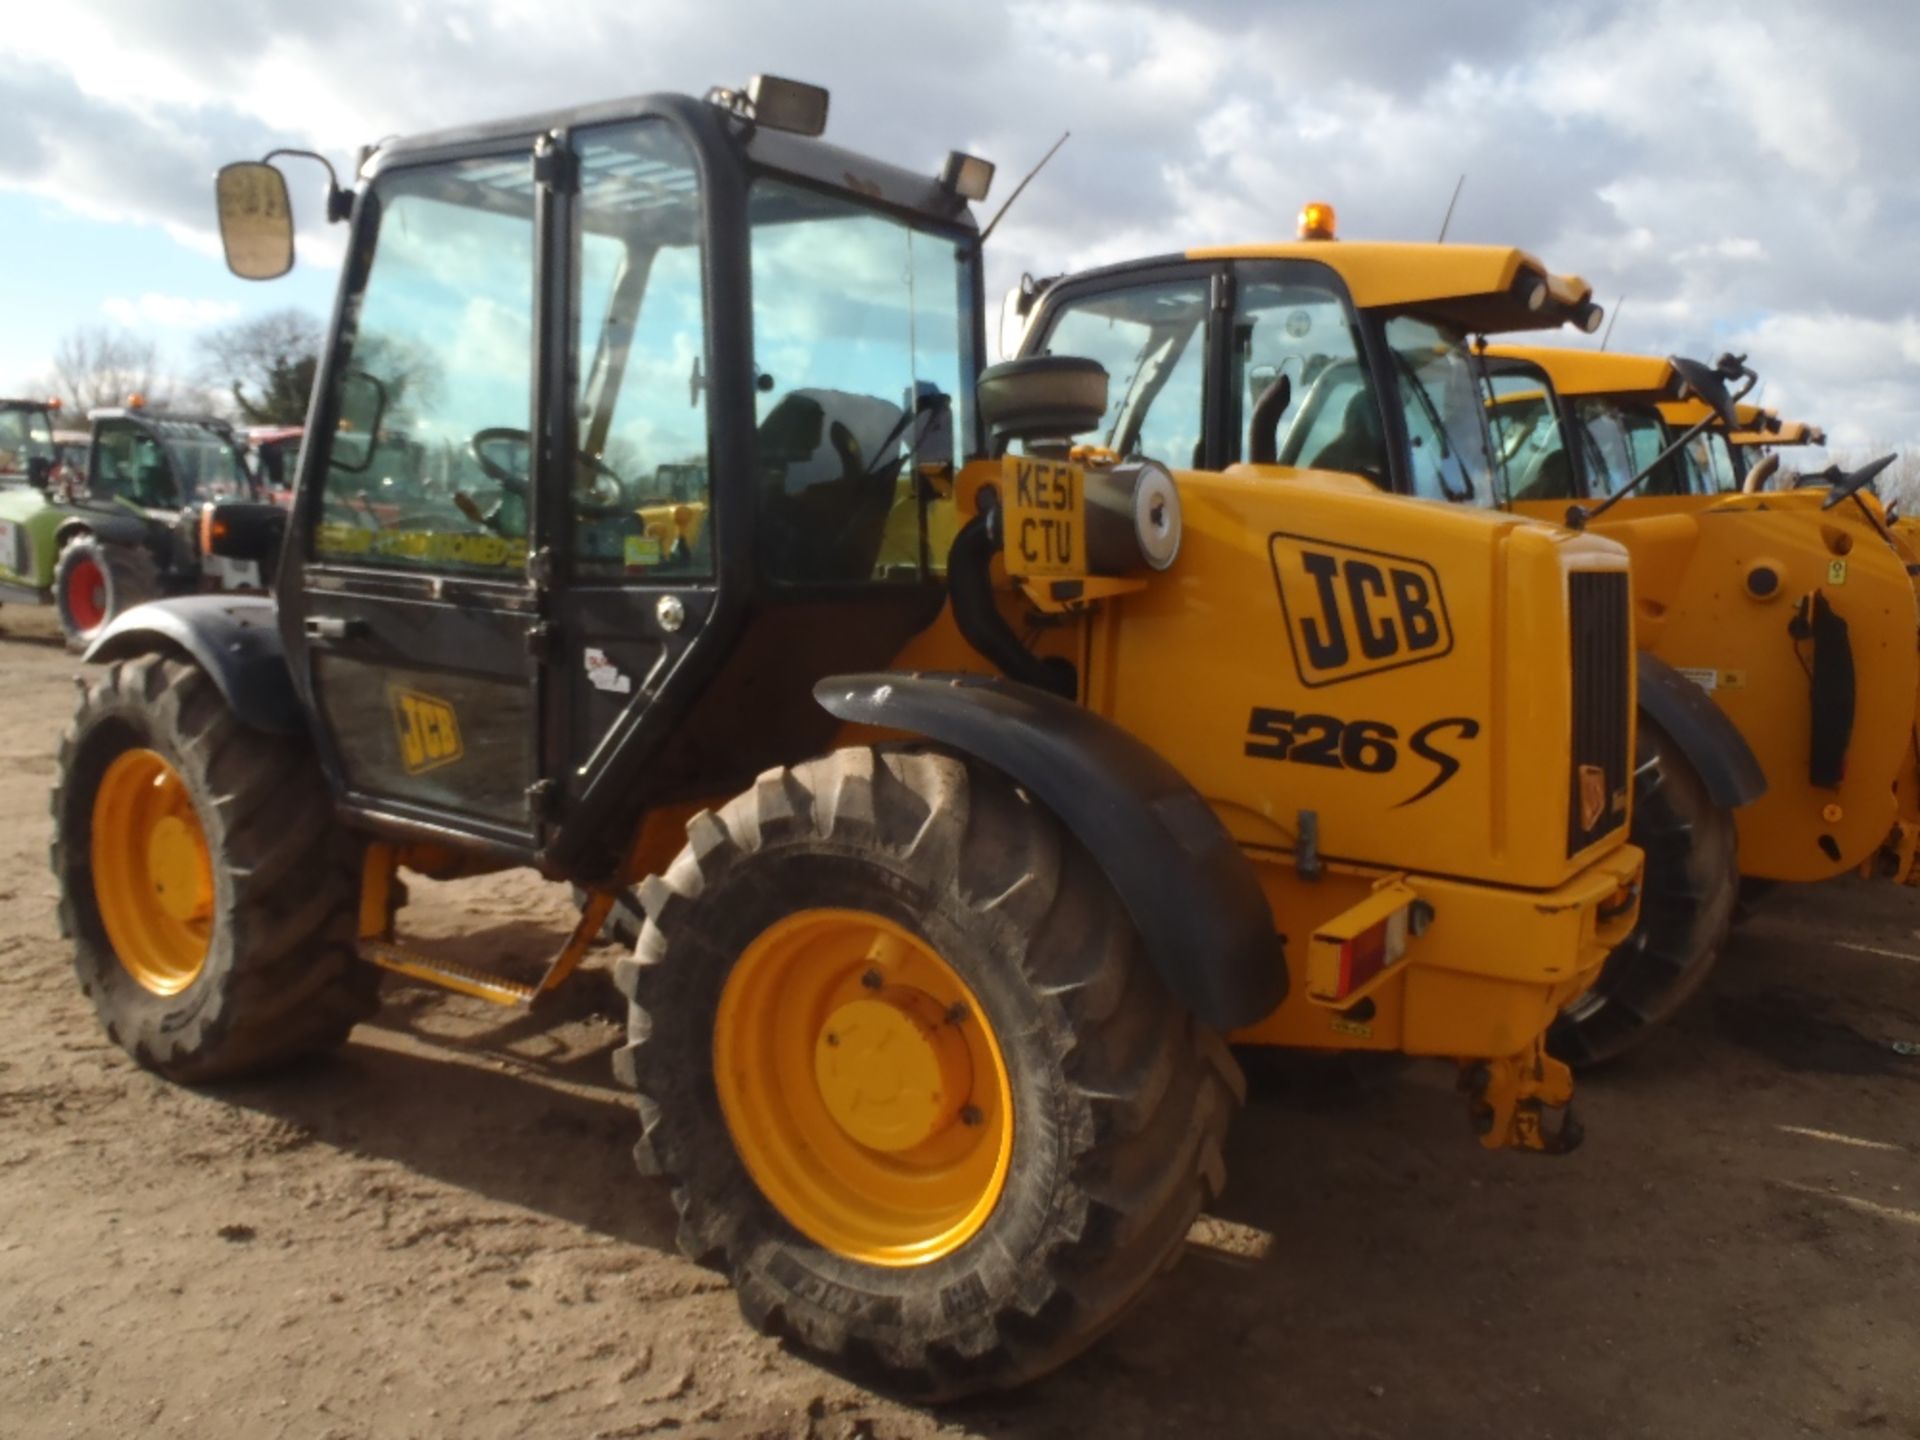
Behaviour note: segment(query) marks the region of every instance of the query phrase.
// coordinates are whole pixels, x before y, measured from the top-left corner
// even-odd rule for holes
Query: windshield
[[[1554,403],[1541,377],[1524,373],[1493,374],[1488,380],[1488,418],[1508,500],[1515,503],[1575,498],[1574,477]]]
[[[44,406],[0,406],[0,475],[15,476],[25,475],[30,460],[39,458],[51,461],[54,456],[54,443],[49,414]]]
[[[951,468],[973,429],[973,383],[976,373],[977,247],[969,240],[922,230],[845,195],[820,192],[764,176],[754,181],[749,200],[761,563],[774,578],[791,582],[912,581],[943,567],[953,531]]]
[[[1599,498],[1620,492],[1643,469],[1657,462],[1670,441],[1654,406],[1605,397],[1581,397],[1574,404],[1589,476],[1588,493]],[[1678,496],[1694,492],[1685,460],[1671,455],[1631,492],[1638,496]]]
[[[1734,492],[1741,486],[1724,433],[1709,430],[1691,440],[1684,450],[1690,488],[1694,494],[1705,495]]]
[[[209,424],[161,417],[140,419],[110,418],[96,422],[89,492],[97,499],[118,498],[147,509],[179,509],[205,501],[241,498],[251,495],[251,483],[233,437]]]
[[[1108,407],[1099,425],[1088,438],[1122,455],[1144,455],[1181,468],[1201,464],[1206,320],[1211,290],[1206,276],[1115,289],[1069,303],[1053,322],[1041,353],[1089,358],[1101,363],[1109,375]]]
[[[1459,333],[1409,314],[1388,319],[1383,331],[1391,354],[1408,437],[1411,493],[1426,498],[1488,506],[1498,503],[1494,485],[1495,467],[1490,453],[1476,362]]]

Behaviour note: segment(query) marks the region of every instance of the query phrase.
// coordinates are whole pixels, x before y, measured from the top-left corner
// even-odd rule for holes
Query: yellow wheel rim
[[[864,1263],[904,1267],[934,1261],[961,1247],[986,1223],[1004,1188],[1012,1149],[1012,1088],[997,1040],[971,989],[925,941],[878,915],[855,910],[815,909],[795,913],[768,927],[740,956],[723,990],[715,1022],[715,1076],[723,1115],[744,1165],[767,1198],[794,1227],[820,1245]]]
[[[136,747],[117,756],[104,772],[94,799],[91,830],[91,861],[95,896],[106,934],[121,965],[138,984],[158,996],[172,996],[188,988],[204,969],[212,930],[213,878],[210,851],[184,783],[169,762],[153,750]]]

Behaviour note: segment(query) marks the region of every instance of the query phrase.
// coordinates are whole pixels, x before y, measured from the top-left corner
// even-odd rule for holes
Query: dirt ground
[[[827,1375],[747,1330],[723,1281],[676,1255],[667,1198],[628,1158],[637,1123],[608,1066],[623,1014],[605,973],[609,951],[539,1020],[394,979],[384,1011],[337,1057],[266,1081],[199,1093],[154,1079],[105,1042],[75,985],[54,922],[46,795],[75,671],[40,614],[0,610],[0,1436],[581,1437],[1280,1436],[1343,1437],[1920,1436],[1920,1064],[1894,1048],[1920,1040],[1920,897],[1849,881],[1776,899],[1743,925],[1708,994],[1629,1064],[1583,1085],[1588,1144],[1568,1159],[1482,1153],[1447,1073],[1414,1067],[1363,1082],[1316,1068],[1261,1071],[1232,1137],[1223,1212],[1196,1227],[1186,1259],[1105,1343],[1065,1372],[1013,1397],[933,1413],[903,1407]],[[480,963],[525,967],[555,944],[568,907],[558,889],[515,878],[418,887],[403,925]]]

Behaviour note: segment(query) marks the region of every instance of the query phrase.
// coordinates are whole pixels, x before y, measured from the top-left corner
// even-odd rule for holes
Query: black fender
[[[236,716],[250,728],[277,735],[299,736],[307,732],[307,722],[284,652],[272,599],[265,596],[232,596],[209,594],[157,600],[135,606],[113,621],[85,652],[85,662],[102,663],[154,652],[183,655],[196,663],[212,678]]]
[[[1674,741],[1695,770],[1716,806],[1730,810],[1751,803],[1765,793],[1769,785],[1763,770],[1738,728],[1700,687],[1654,655],[1641,650],[1637,660],[1638,708]]]
[[[73,535],[85,532],[106,543],[134,546],[149,546],[153,528],[145,517],[127,513],[85,510],[61,522],[56,530],[56,545],[63,547]]]
[[[966,753],[1010,776],[1053,812],[1098,863],[1141,935],[1150,961],[1175,998],[1203,1022],[1224,1031],[1250,1025],[1270,1014],[1284,998],[1288,983],[1283,943],[1253,866],[1204,799],[1164,757],[1105,718],[1061,697],[1005,679],[950,674],[877,673],[828,677],[813,689],[817,702],[839,719],[918,734]]]

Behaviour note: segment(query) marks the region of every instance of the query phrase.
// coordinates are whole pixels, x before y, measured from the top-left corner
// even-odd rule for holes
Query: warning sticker
[[[1676,667],[1677,673],[1709,692],[1713,692],[1718,686],[1718,672],[1710,668],[1698,668]]]

